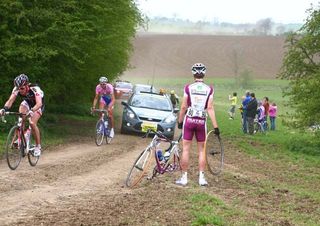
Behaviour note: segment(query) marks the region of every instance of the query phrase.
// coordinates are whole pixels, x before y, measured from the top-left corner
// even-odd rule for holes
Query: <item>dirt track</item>
[[[27,159],[24,159],[17,170],[13,171],[9,169],[4,161],[1,162],[0,169],[0,197],[2,205],[0,207],[0,225],[20,223],[33,216],[46,211],[51,208],[59,209],[61,205],[67,204],[71,200],[75,200],[82,196],[93,196],[101,191],[114,194],[131,192],[127,189],[124,189],[123,183],[129,168],[134,158],[139,152],[144,141],[140,137],[132,136],[118,135],[110,145],[104,145],[100,147],[96,147],[94,142],[70,145],[51,152],[46,152],[42,155],[38,165],[34,168],[29,166]],[[131,142],[126,142],[129,138]]]

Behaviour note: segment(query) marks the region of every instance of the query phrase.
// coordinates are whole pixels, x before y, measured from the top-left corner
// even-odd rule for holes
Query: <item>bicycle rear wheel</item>
[[[29,149],[28,156],[29,164],[32,166],[36,166],[37,163],[40,157],[41,156],[34,156],[34,154],[35,142],[32,134],[30,134],[29,143]]]
[[[220,136],[215,135],[213,130],[208,133],[206,137],[205,148],[206,161],[207,167],[210,173],[214,175],[218,175],[222,172],[224,161],[224,151],[222,142]]]
[[[95,142],[97,146],[100,146],[103,142],[104,136],[105,136],[104,132],[105,128],[104,130],[104,124],[103,120],[100,119],[96,124],[95,137]]]
[[[6,153],[6,157],[7,163],[9,167],[11,170],[15,170],[19,165],[21,161],[22,156],[23,146],[21,143],[20,135],[20,131],[18,126],[13,126],[10,130],[7,139],[5,149]]]
[[[152,159],[154,154],[154,152],[149,148],[148,148],[143,151],[142,151],[138,157],[135,161],[133,165],[128,174],[126,181],[126,186],[131,188],[137,185],[147,173],[148,170]]]

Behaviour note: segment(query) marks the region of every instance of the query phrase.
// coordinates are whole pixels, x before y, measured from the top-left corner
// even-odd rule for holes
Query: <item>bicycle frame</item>
[[[180,141],[182,137],[182,133],[179,137],[178,140],[171,140],[161,133],[158,132],[153,130],[148,130],[146,137],[151,132],[155,134],[152,141],[151,142],[148,147],[154,151],[154,155],[156,162],[156,164],[153,170],[153,173],[151,178],[150,179],[154,178],[157,174],[163,174],[166,172],[172,172],[179,168],[180,168],[180,161],[179,150],[180,150],[178,146]],[[170,144],[169,148],[164,152],[169,152],[168,158],[163,161],[160,161],[157,155],[156,151],[161,142],[166,142],[170,143]],[[172,156],[173,154],[173,162],[169,162],[172,157]]]

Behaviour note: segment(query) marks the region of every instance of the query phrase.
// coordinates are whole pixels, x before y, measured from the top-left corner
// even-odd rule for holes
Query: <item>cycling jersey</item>
[[[192,140],[194,133],[198,142],[204,142],[206,137],[207,128],[206,127],[206,119],[207,115],[206,111],[209,99],[213,98],[214,90],[212,86],[207,85],[201,80],[196,80],[196,82],[192,84],[185,86],[184,91],[184,97],[187,97],[187,101],[188,109],[184,119],[183,128],[183,138],[186,140]]]
[[[44,108],[44,93],[40,88],[38,85],[30,85],[29,87],[29,91],[25,94],[27,95],[21,95],[18,88],[16,87],[13,88],[12,94],[16,96],[20,96],[23,100],[23,101],[21,104],[26,106],[29,110],[30,109],[36,105],[36,96],[40,96],[42,99],[42,103],[41,112],[43,112]]]
[[[105,87],[104,87],[99,84],[96,87],[96,94],[100,96],[100,103],[103,103],[105,105],[109,105],[111,103],[112,99],[111,97],[113,93],[114,92],[113,87],[111,84],[107,83]]]

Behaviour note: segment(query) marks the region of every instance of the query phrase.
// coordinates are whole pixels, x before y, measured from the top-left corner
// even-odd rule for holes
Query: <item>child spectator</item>
[[[265,114],[265,108],[261,101],[258,102],[257,118],[260,123],[263,124],[263,123],[266,119]]]
[[[275,120],[277,116],[277,107],[275,103],[273,102],[269,107],[269,114],[271,127],[270,128],[271,130],[275,130]]]
[[[229,101],[231,101],[231,106],[229,112],[230,119],[229,117],[229,119],[233,120],[235,115],[235,110],[237,103],[237,94],[238,93],[234,92],[232,98],[230,94],[229,96]]]

